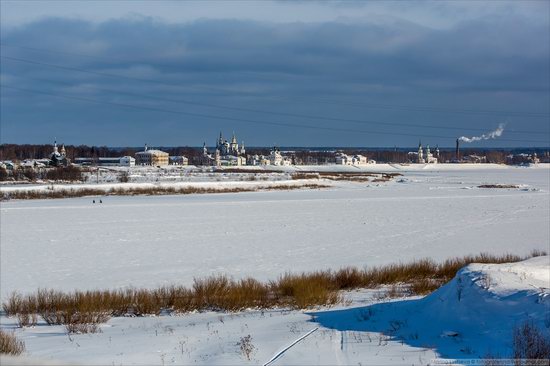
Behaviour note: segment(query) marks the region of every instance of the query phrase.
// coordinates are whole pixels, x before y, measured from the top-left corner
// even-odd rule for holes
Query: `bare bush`
[[[6,354],[16,356],[22,354],[25,350],[25,346],[24,342],[17,339],[13,333],[8,333],[4,331],[0,330],[0,354]]]
[[[7,316],[14,316],[18,313],[21,312],[23,304],[23,300],[22,295],[17,292],[13,292],[6,302],[2,305],[3,309]]]
[[[546,360],[546,365],[550,359],[550,334],[536,327],[532,321],[527,321],[522,324],[514,328],[513,335],[513,357],[516,361],[516,365],[525,365],[529,363],[529,360]]]
[[[84,181],[82,171],[79,167],[73,166],[69,166],[65,167],[59,167],[46,170],[45,178],[49,180],[60,181]]]
[[[65,319],[64,321],[65,327],[68,333],[78,333],[82,334],[91,333],[96,333],[100,331],[99,325],[108,321],[109,315],[105,313],[101,312],[77,312],[69,311],[64,313]]]
[[[252,343],[252,339],[251,335],[247,335],[247,336],[241,338],[239,342],[238,341],[237,346],[239,346],[241,353],[246,359],[250,361],[252,353],[254,352],[255,348],[253,344]]]
[[[129,173],[127,171],[123,171],[118,174],[118,181],[122,183],[126,183],[129,182]]]

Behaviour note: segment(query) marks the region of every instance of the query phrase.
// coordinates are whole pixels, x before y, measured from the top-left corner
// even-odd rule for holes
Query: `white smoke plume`
[[[505,124],[499,124],[498,128],[497,129],[486,134],[482,134],[481,136],[468,137],[464,136],[459,137],[459,140],[463,142],[469,143],[477,141],[492,139],[494,139],[501,136],[504,131]]]

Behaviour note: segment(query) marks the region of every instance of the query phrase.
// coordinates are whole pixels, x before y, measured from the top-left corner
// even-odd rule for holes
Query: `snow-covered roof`
[[[169,154],[167,153],[157,149],[149,149],[147,150],[138,152],[135,154],[153,154],[151,155],[158,154]]]

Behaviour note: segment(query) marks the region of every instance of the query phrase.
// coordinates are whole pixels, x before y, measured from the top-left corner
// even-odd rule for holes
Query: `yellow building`
[[[164,166],[169,164],[169,154],[165,152],[159,150],[153,149],[148,149],[146,144],[144,151],[137,152],[135,155],[136,162],[136,166],[142,165],[159,166]]]

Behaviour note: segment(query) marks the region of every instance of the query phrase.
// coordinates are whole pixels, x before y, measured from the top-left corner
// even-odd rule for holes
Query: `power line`
[[[332,104],[362,107],[367,107],[396,110],[422,111],[451,113],[489,115],[495,115],[518,116],[538,118],[539,117],[549,117],[550,113],[534,112],[506,111],[488,110],[460,109],[446,108],[430,106],[413,106],[384,104],[364,103],[354,103],[330,100],[321,98],[316,100],[309,97],[309,101],[322,104]],[[151,79],[147,79],[107,73],[66,66],[19,58],[7,56],[0,56],[0,57],[8,60],[38,65],[66,70],[83,72],[106,77],[115,77],[144,82],[162,84],[171,86],[182,87],[180,83],[173,83]],[[192,85],[186,85],[187,88],[208,91],[226,93],[236,93],[230,90],[219,88]],[[290,98],[279,96],[263,96],[254,94],[255,97],[261,97],[275,100],[280,99],[292,102],[297,102]],[[34,50],[39,50],[45,52],[55,53],[58,51],[51,51],[32,48]],[[29,47],[11,46],[9,47],[27,48],[32,49]],[[60,54],[67,54],[78,55],[78,54],[62,52]],[[240,91],[241,95],[244,92]],[[245,92],[244,94],[251,94]]]
[[[116,61],[121,62],[123,61],[128,63],[128,59],[121,59],[110,57],[111,58],[106,58],[99,56],[89,54],[70,52],[55,50],[50,50],[32,47],[15,45],[11,44],[7,44],[3,42],[0,42],[0,47],[8,47],[39,52],[55,54],[60,54],[65,55],[82,57],[87,58],[92,58],[108,62]]]
[[[178,98],[174,99],[149,95],[128,92],[86,85],[85,87],[99,91],[115,93],[123,95],[127,95],[135,97],[152,99],[174,103],[180,103],[215,108],[229,110],[249,112],[300,118],[338,122],[345,122],[363,125],[368,124],[391,126],[416,127],[435,129],[465,131],[477,131],[486,132],[487,129],[444,126],[427,125],[423,124],[411,124],[396,122],[388,122],[369,120],[361,120],[345,118],[339,118],[283,112],[271,111],[220,105],[208,103],[192,101]],[[25,76],[25,79],[37,80],[55,84],[72,85],[74,84],[67,82],[56,81],[40,78],[34,78]],[[509,132],[527,134],[539,134],[541,131],[530,131],[514,130]]]
[[[48,95],[68,99],[127,108],[160,112],[204,118],[256,124],[290,127],[291,128],[303,128],[308,129],[358,133],[367,134],[392,135],[438,138],[455,140],[456,136],[421,135],[415,134],[411,134],[399,132],[393,132],[371,131],[337,128],[321,126],[316,126],[301,124],[293,124],[281,122],[262,121],[229,117],[197,113],[170,110],[156,107],[139,106],[130,104],[97,100],[95,99],[71,96],[43,91],[27,89],[4,85],[1,87],[36,94]],[[503,139],[498,139],[502,141],[516,142],[549,143],[549,141],[531,140]]]

